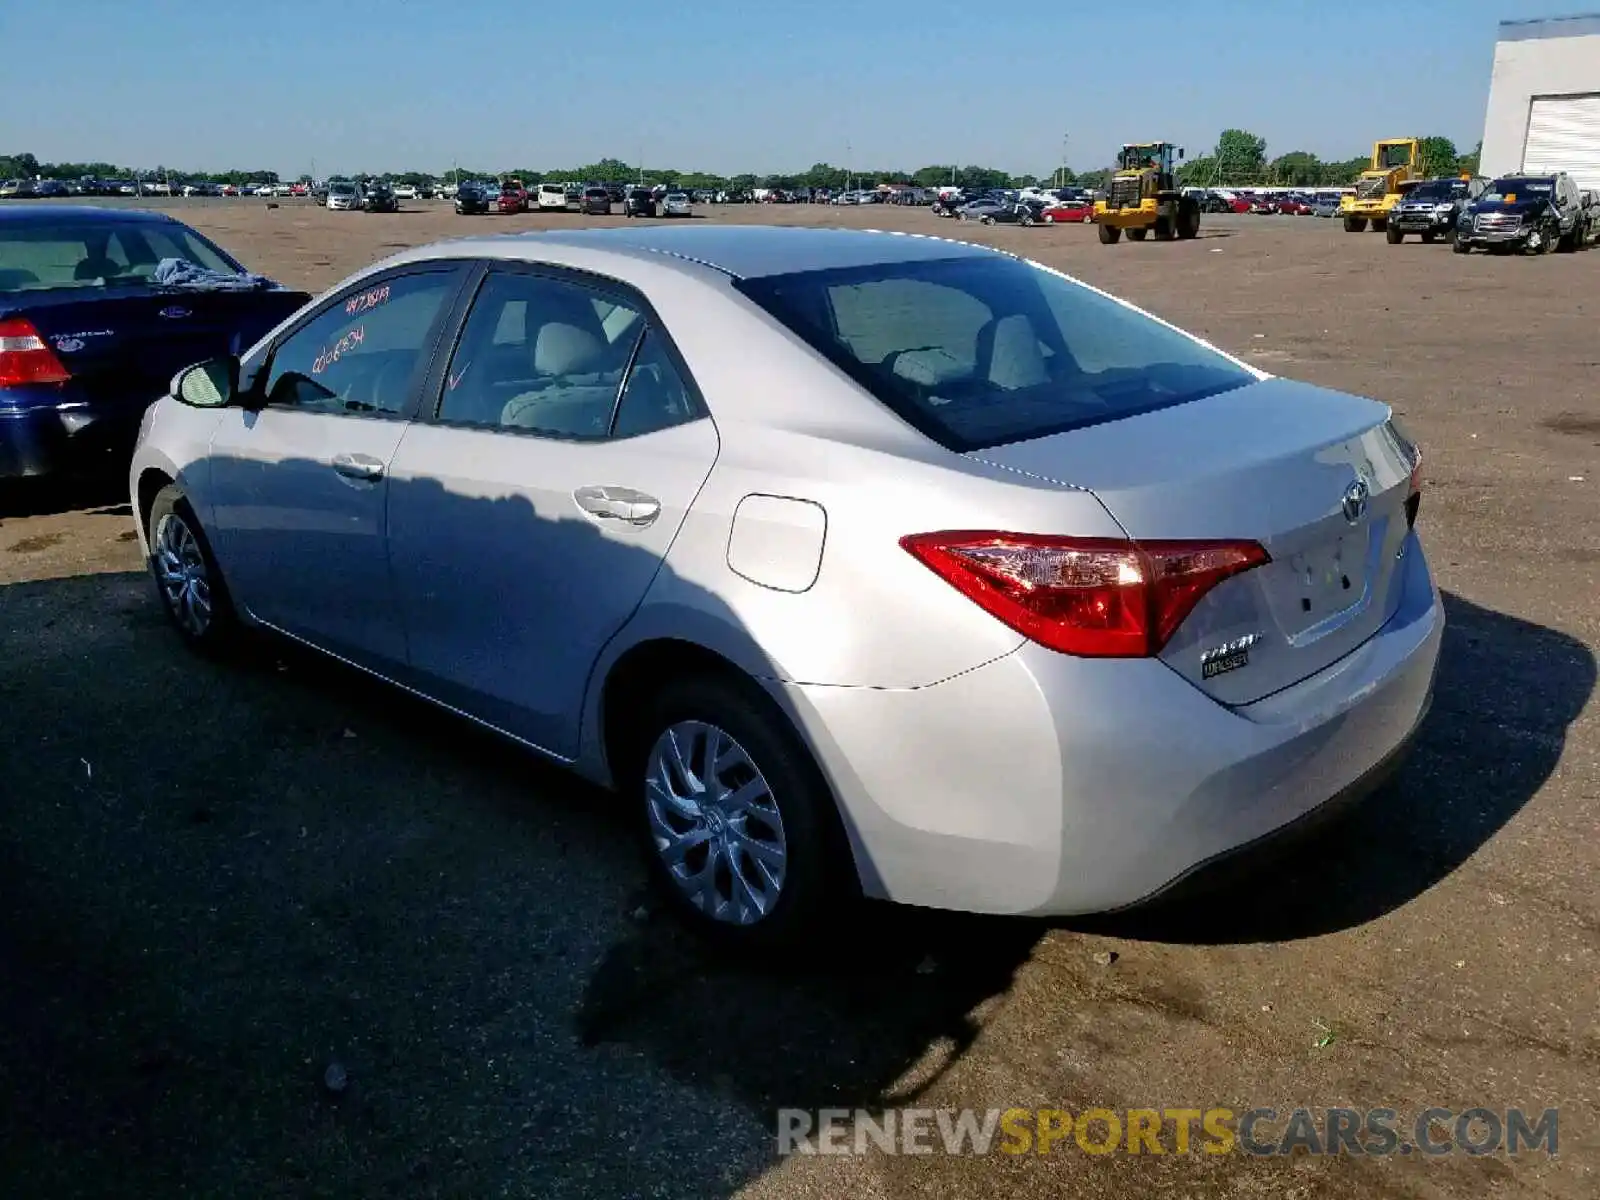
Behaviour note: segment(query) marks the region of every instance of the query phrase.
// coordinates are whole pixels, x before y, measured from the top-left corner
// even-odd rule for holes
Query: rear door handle
[[[382,479],[386,469],[382,461],[369,455],[359,454],[338,454],[332,460],[332,466],[335,472],[348,479],[369,482],[374,482]]]
[[[574,500],[582,510],[597,519],[619,521],[641,527],[649,526],[660,516],[661,501],[645,493],[627,487],[591,485],[575,489]]]

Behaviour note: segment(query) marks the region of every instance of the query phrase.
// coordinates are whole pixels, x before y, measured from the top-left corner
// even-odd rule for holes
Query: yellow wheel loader
[[[1360,233],[1369,228],[1377,232],[1386,231],[1390,213],[1409,190],[1423,179],[1420,142],[1417,138],[1386,139],[1375,143],[1370,167],[1356,179],[1354,193],[1342,197],[1339,211],[1346,232]]]
[[[1118,167],[1107,186],[1105,198],[1095,201],[1094,217],[1102,244],[1116,244],[1125,231],[1131,240],[1144,240],[1152,230],[1157,240],[1188,239],[1196,237],[1200,224],[1200,207],[1195,197],[1183,195],[1176,186],[1174,162],[1183,158],[1183,151],[1166,142],[1123,145],[1118,160]]]

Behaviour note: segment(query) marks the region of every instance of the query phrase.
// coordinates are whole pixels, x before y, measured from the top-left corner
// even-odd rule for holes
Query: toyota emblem
[[[1352,524],[1359,522],[1366,512],[1369,499],[1369,488],[1365,480],[1358,478],[1345,489],[1342,501],[1342,509],[1345,519]]]

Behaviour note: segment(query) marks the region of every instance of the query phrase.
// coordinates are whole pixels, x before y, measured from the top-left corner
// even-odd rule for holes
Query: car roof
[[[105,224],[180,224],[168,214],[148,210],[116,208],[82,205],[29,204],[0,209],[0,223],[15,224],[59,225],[64,223]]]
[[[649,226],[639,228],[578,230],[518,234],[483,240],[505,248],[502,257],[518,259],[517,246],[532,250],[541,243],[594,251],[612,251],[632,258],[647,254],[670,256],[705,265],[739,279],[815,270],[842,269],[886,263],[984,256],[995,252],[977,245],[925,235],[873,231],[759,226],[695,228]]]

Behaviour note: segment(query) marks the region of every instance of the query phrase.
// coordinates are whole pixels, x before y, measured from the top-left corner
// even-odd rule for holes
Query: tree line
[[[1080,171],[1062,165],[1038,174],[1016,174],[981,165],[934,165],[911,170],[859,169],[819,163],[797,174],[743,174],[727,176],[704,172],[645,167],[610,157],[594,163],[546,170],[528,167],[503,171],[480,171],[456,167],[444,172],[415,171],[371,173],[396,183],[422,185],[440,181],[517,176],[525,180],[662,184],[694,190],[840,189],[898,182],[926,188],[950,185],[979,188],[1049,185],[1103,187],[1113,170],[1109,167]],[[1341,186],[1349,183],[1370,163],[1367,155],[1329,162],[1308,151],[1292,151],[1269,158],[1265,139],[1242,129],[1223,130],[1214,148],[1183,161],[1177,172],[1181,185],[1231,187],[1266,186]],[[235,185],[283,182],[277,172],[264,170],[186,171],[159,166],[143,170],[101,162],[41,162],[33,154],[0,155],[0,178],[162,178]],[[1420,139],[1425,174],[1442,175],[1477,171],[1478,150],[1462,154],[1448,137],[1432,136]],[[297,178],[309,183],[309,174]]]
[[[1217,145],[1208,152],[1186,160],[1178,170],[1179,181],[1186,186],[1281,186],[1294,187],[1345,186],[1370,165],[1370,154],[1339,161],[1326,161],[1307,151],[1291,151],[1269,159],[1265,139],[1243,130],[1229,128],[1220,135]],[[1419,138],[1423,172],[1427,177],[1477,172],[1480,147],[1467,154],[1460,153],[1452,140],[1439,135]]]

